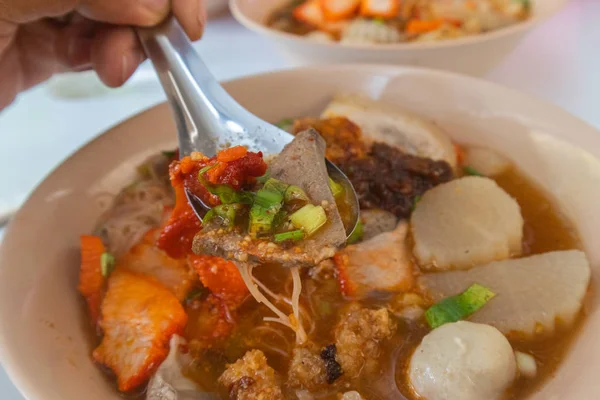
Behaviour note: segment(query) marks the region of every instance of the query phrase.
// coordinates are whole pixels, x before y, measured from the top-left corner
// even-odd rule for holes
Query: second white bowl
[[[423,43],[408,43],[373,45],[342,45],[338,43],[321,43],[299,36],[273,29],[265,25],[268,16],[276,9],[291,0],[230,0],[230,9],[235,18],[247,28],[274,41],[293,65],[344,63],[374,63],[397,64],[428,67],[475,75],[482,75],[501,62],[517,45],[524,35],[540,22],[552,16],[564,6],[568,0],[534,0],[533,15],[529,20],[512,26],[488,33],[452,40]]]

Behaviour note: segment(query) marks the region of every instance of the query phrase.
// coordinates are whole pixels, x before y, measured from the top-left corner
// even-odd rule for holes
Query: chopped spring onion
[[[169,159],[174,158],[176,154],[176,151],[162,151],[163,156],[164,156]]]
[[[473,284],[466,290],[460,294],[446,298],[429,308],[425,313],[425,317],[430,327],[434,329],[444,324],[458,321],[464,319],[483,307],[483,306],[496,295],[491,290],[478,284]]]
[[[301,240],[304,238],[304,233],[300,228],[299,230],[295,230],[293,231],[276,234],[274,236],[274,241],[277,242],[282,242],[288,240],[296,241]]]
[[[231,186],[222,184],[212,184],[204,178],[203,174],[216,166],[217,164],[208,166],[201,169],[198,174],[198,179],[200,182],[210,193],[218,196],[222,204],[231,204],[235,203],[252,204],[253,200],[253,195],[251,192],[235,191]]]
[[[296,202],[304,204],[310,202],[310,200],[304,191],[299,187],[295,185],[290,185],[285,192],[284,197],[284,201],[287,205],[287,203],[296,203]]]
[[[262,189],[281,193],[283,195],[287,189],[289,185],[286,184],[274,178],[269,178],[265,183]]]
[[[483,177],[486,176],[474,168],[470,166],[464,166],[463,170],[465,174],[472,176],[479,176]]]
[[[224,204],[211,208],[206,214],[203,219],[203,223],[206,223],[212,220],[216,217],[220,218],[224,225],[230,228],[234,226],[235,219],[237,212],[241,209],[242,205],[240,204]]]
[[[364,234],[364,226],[360,220],[359,220],[354,230],[347,240],[347,244],[353,244],[361,240]]]
[[[323,207],[310,204],[307,204],[291,215],[290,218],[291,223],[298,229],[302,229],[306,234],[306,236],[311,236],[327,222],[327,216]]]
[[[518,3],[521,3],[525,11],[529,11],[531,8],[531,0],[514,0]]]
[[[271,171],[267,170],[264,175],[261,176],[256,178],[257,181],[261,183],[266,183],[267,180],[270,179],[270,172]]]
[[[208,293],[208,290],[204,287],[198,287],[193,289],[187,294],[187,295],[185,299],[186,302],[189,302],[204,296],[204,295]]]
[[[420,201],[422,198],[422,196],[420,195],[416,195],[413,200],[413,204],[411,210],[412,211],[414,211],[415,210],[417,205]]]
[[[274,191],[266,189],[262,189],[257,192],[255,197],[254,204],[267,209],[272,207],[275,205],[280,205],[283,200],[283,195],[278,191]]]
[[[294,123],[294,120],[291,118],[286,118],[282,119],[275,125],[281,129],[286,130],[292,127]]]
[[[249,233],[251,237],[255,238],[261,235],[267,234],[271,232],[273,227],[274,221],[281,208],[283,199],[283,194],[279,191],[263,187],[256,193],[254,202],[251,208],[250,213]]]
[[[372,21],[377,24],[380,25],[385,25],[385,21],[384,19],[380,17],[377,17],[372,20]]]
[[[288,214],[285,210],[281,209],[276,215],[271,226],[275,229],[279,227],[288,220]]]
[[[342,195],[343,195],[344,191],[344,187],[340,184],[334,181],[333,179],[329,178],[329,186],[332,193],[335,198],[337,198]]]
[[[115,267],[115,259],[113,255],[107,252],[104,252],[101,256],[101,272],[103,277],[106,278],[111,274]]]

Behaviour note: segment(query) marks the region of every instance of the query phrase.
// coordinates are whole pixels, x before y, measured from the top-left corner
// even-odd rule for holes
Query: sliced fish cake
[[[524,258],[495,262],[466,271],[455,271],[423,275],[418,281],[418,285],[437,301],[461,293],[474,283],[487,287],[497,294],[485,306],[471,316],[470,321],[492,325],[506,335],[515,332],[532,335],[542,328],[545,333],[554,331],[557,319],[568,325],[574,321],[580,309],[589,284],[591,271],[585,253],[577,250],[551,252]]]
[[[492,180],[487,178],[473,176],[459,179],[440,185],[426,192],[418,203],[411,217],[411,227],[415,244],[414,253],[422,269],[434,270],[464,269],[494,261],[501,260],[521,254],[524,221],[518,203]]]

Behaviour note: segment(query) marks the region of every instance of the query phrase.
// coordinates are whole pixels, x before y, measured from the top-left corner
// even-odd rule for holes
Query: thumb
[[[168,15],[170,11],[170,0],[82,0],[80,4],[77,8],[78,12],[90,19],[113,24],[125,25],[148,26],[156,25],[165,19]]]

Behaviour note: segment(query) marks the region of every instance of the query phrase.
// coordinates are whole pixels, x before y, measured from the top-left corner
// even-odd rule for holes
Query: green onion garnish
[[[286,130],[292,126],[293,126],[294,122],[295,121],[291,118],[286,118],[282,119],[275,125],[281,129]]]
[[[237,191],[228,185],[220,184],[214,185],[204,178],[204,173],[215,167],[217,164],[204,167],[198,172],[198,180],[206,189],[210,193],[218,196],[222,204],[232,204],[237,203],[248,204],[252,204],[253,200],[253,194],[249,192]]]
[[[311,236],[327,222],[327,216],[323,207],[310,204],[307,204],[291,215],[290,218],[291,223],[298,229],[302,229],[306,234],[306,236]]]
[[[304,238],[304,233],[303,231],[299,229],[300,230],[295,230],[293,231],[276,234],[274,236],[274,241],[277,242],[282,242],[288,240],[296,241],[301,240]]]
[[[464,166],[463,170],[465,174],[472,176],[479,176],[484,177],[485,175],[481,173],[474,168],[470,166]]]
[[[377,24],[379,25],[383,25],[385,24],[385,20],[383,18],[377,17],[372,20],[372,21]]]
[[[364,226],[360,220],[359,220],[354,230],[347,240],[347,244],[353,244],[361,240],[364,234]]]
[[[115,259],[113,255],[107,252],[104,252],[101,256],[101,273],[104,278],[106,278],[111,274],[115,267]]]
[[[286,184],[274,178],[269,178],[265,183],[262,189],[280,193],[283,195],[287,189],[289,185]]]
[[[257,192],[255,196],[254,202],[251,208],[250,213],[249,233],[251,237],[255,238],[262,235],[268,234],[272,231],[275,218],[282,206],[283,198],[283,193],[270,186],[272,190],[264,187]]]
[[[340,184],[334,181],[333,179],[329,178],[329,186],[332,193],[335,198],[337,198],[342,195],[343,195],[344,191],[344,187]]]
[[[283,200],[283,196],[280,192],[262,189],[257,192],[255,196],[254,205],[257,205],[266,209],[268,209],[276,205],[280,205]]]
[[[242,208],[242,204],[221,204],[210,209],[206,214],[203,219],[203,223],[207,223],[214,219],[215,217],[219,217],[225,226],[229,228],[233,227],[235,220],[237,212]]]
[[[422,196],[420,195],[416,195],[413,200],[413,204],[411,210],[412,211],[414,211],[415,210],[417,205],[420,201],[422,198]]]
[[[203,296],[208,293],[208,290],[204,287],[197,287],[193,289],[187,294],[187,295],[185,299],[186,302],[189,302],[193,300]]]
[[[430,327],[434,329],[444,324],[458,321],[464,319],[483,307],[483,306],[496,295],[491,290],[478,284],[473,284],[466,290],[460,294],[446,298],[429,308],[425,313],[425,317]]]
[[[286,204],[291,203],[300,203],[304,204],[310,202],[310,200],[305,192],[299,187],[295,185],[290,185],[285,192],[284,197],[284,201]]]
[[[267,170],[264,175],[261,176],[256,178],[257,181],[264,184],[270,177],[270,172],[271,171]]]
[[[162,151],[163,156],[164,156],[169,159],[174,158],[176,154],[176,151]]]

